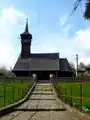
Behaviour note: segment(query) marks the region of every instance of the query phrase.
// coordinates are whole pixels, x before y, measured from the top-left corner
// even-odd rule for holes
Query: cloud
[[[18,55],[18,52],[16,51],[20,51],[19,47],[17,46],[16,48],[15,46],[20,44],[21,43],[16,41],[20,41],[16,39],[18,39],[18,35],[20,32],[23,26],[23,25],[25,22],[26,15],[20,11],[12,7],[4,9],[3,9],[2,9],[0,13],[0,66],[6,66],[8,68],[13,67],[13,65],[14,65]]]
[[[62,15],[64,16],[60,16],[60,23],[61,25],[65,25],[67,21],[68,17],[67,15]]]
[[[81,61],[87,64],[90,63],[90,28],[78,30],[74,35],[73,37],[62,36],[61,34],[57,33],[52,33],[46,28],[41,25],[42,27],[39,29],[40,28],[36,28],[35,38],[37,40],[32,40],[32,52],[39,52],[43,53],[47,52],[58,52],[60,53],[60,57],[67,57],[69,61],[73,61],[75,63],[75,56],[78,52],[79,58],[79,62],[81,62]],[[8,68],[13,67],[15,63],[20,52],[21,46],[20,40],[18,40],[18,37],[21,32],[24,32],[21,30],[23,30],[25,25],[25,21],[26,15],[22,12],[12,7],[9,8],[1,10],[0,15],[0,66],[5,66]],[[64,18],[65,20],[64,19],[61,23],[63,26],[64,24],[65,23],[64,31],[66,28],[66,32],[70,32],[71,28],[71,24],[66,24],[65,22],[66,22],[66,18]],[[43,33],[43,31],[48,31],[48,32]],[[34,38],[34,33],[35,31],[33,31],[33,36]],[[38,33],[39,30],[39,34]]]
[[[72,62],[76,63],[76,54],[80,55],[79,56],[79,63],[82,62],[84,62],[86,64],[90,63],[90,43],[89,45],[90,41],[90,29],[83,29],[85,30],[81,29],[83,30],[78,30],[74,35],[72,38],[69,38],[65,36],[62,36],[56,33],[56,34],[49,33],[49,34],[43,36],[43,38],[39,38],[43,41],[41,43],[37,42],[36,44],[34,43],[32,47],[32,51],[35,52],[58,52],[60,53],[60,57],[65,57],[63,58],[67,57],[69,61],[74,61]],[[39,41],[38,39],[37,41]]]
[[[60,16],[60,25],[64,33],[66,33],[68,36],[68,34],[70,31],[70,29],[74,26],[70,23],[69,22],[69,17],[66,13],[66,15]]]

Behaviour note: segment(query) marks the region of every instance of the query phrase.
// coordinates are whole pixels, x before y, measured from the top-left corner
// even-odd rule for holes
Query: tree
[[[85,4],[85,10],[83,14],[84,18],[86,19],[90,19],[90,0],[84,0],[86,1]],[[79,5],[83,0],[76,0],[75,5],[74,3],[74,7],[71,14],[73,14],[75,12]]]
[[[88,66],[86,67],[90,68],[90,63],[86,65]]]
[[[4,73],[4,74],[8,72],[8,71],[4,66],[0,68],[0,73]]]
[[[86,4],[85,9],[84,16],[86,19],[90,19],[90,0],[86,0]]]
[[[70,62],[70,64],[71,68],[75,69],[75,66],[73,62]]]
[[[15,77],[15,75],[12,71],[7,69],[7,68],[3,66],[3,67],[0,68],[0,73],[3,73],[5,76],[10,77]]]
[[[75,66],[73,62],[70,62],[70,66],[71,66],[73,72],[75,72]]]
[[[86,67],[83,62],[80,62],[80,63],[78,67],[80,69],[85,69]]]

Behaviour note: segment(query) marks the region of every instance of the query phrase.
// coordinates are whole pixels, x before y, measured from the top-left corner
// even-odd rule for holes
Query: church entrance
[[[32,75],[33,74],[36,74],[37,76],[37,80],[49,80],[50,78],[50,74],[52,74],[56,76],[56,71],[33,71]]]
[[[31,74],[36,74],[37,76],[37,80],[49,80],[49,72],[47,71],[35,71]]]
[[[37,79],[40,80],[49,80],[49,72],[45,71],[39,71],[37,74]]]

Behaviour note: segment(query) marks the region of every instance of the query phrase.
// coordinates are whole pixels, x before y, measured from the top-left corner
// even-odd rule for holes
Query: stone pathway
[[[63,105],[63,103],[59,100],[58,99],[56,95],[55,91],[53,87],[50,83],[38,83],[35,88],[35,89],[27,102],[26,102],[17,108],[16,107],[16,111],[9,114],[0,118],[0,120],[90,120],[88,119],[83,119],[83,118],[79,113],[78,115],[77,111],[73,111],[72,109],[67,107],[68,106]]]

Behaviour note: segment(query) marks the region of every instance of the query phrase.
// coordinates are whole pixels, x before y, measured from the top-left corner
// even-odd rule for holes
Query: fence
[[[52,78],[52,83],[57,83],[59,81],[63,82],[61,81],[66,82],[79,82],[77,83],[82,82],[90,82],[90,76],[78,76],[77,78],[75,77],[59,77],[55,78],[57,77]]]
[[[5,83],[9,82],[7,83],[14,82],[27,82],[25,81],[30,82],[34,79],[31,77],[5,77],[1,76],[3,77],[0,76],[0,83]]]
[[[29,89],[34,82],[34,81],[29,78],[23,77],[25,78],[18,77],[14,77],[16,78],[3,78],[3,79],[2,81],[1,78],[0,77],[1,82],[0,83],[0,107],[4,107],[8,105],[18,101],[18,100],[22,99]]]
[[[57,82],[55,83],[54,81],[54,85],[57,91],[58,98],[59,96],[64,102],[68,103],[72,106],[74,106],[80,109],[81,111],[86,110],[90,110],[90,82],[75,82],[77,83],[73,82]]]

